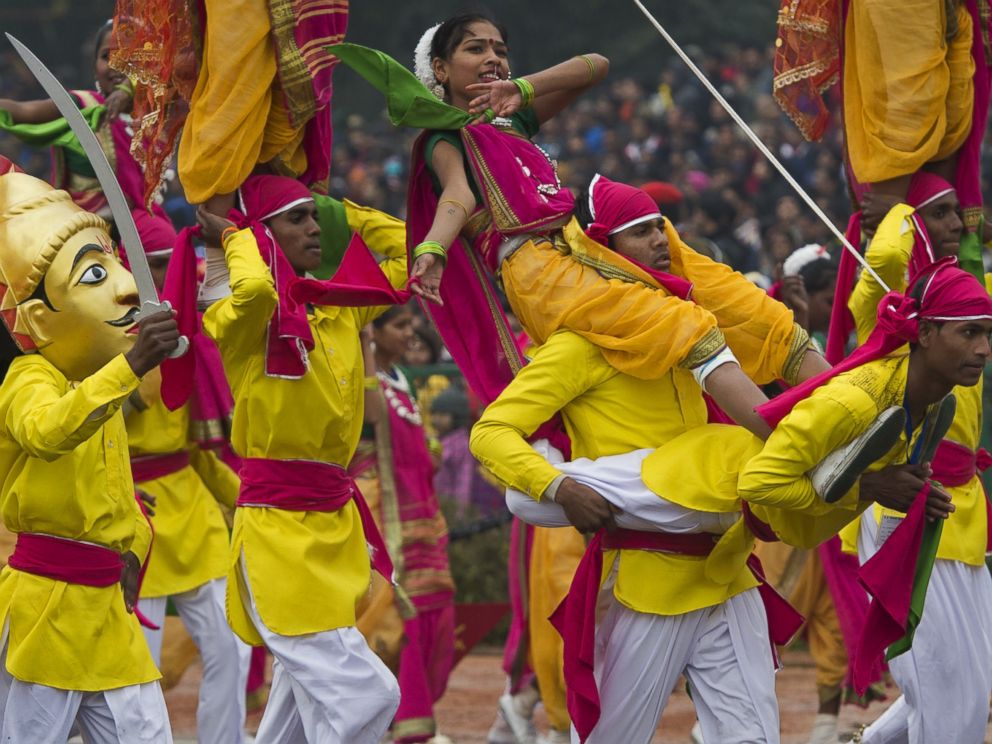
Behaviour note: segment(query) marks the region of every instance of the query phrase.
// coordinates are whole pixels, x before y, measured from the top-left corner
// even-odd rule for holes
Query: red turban
[[[935,174],[924,171],[917,171],[912,177],[907,191],[906,202],[909,206],[919,209],[948,193],[954,192],[954,187],[943,178]]]
[[[659,206],[677,204],[681,203],[684,198],[682,191],[672,184],[667,182],[655,181],[651,181],[641,185],[641,189],[651,197]]]
[[[635,225],[654,219],[663,219],[655,200],[643,190],[620,182],[614,182],[598,174],[592,180],[589,190],[589,211],[594,221],[584,230],[589,237],[604,246],[608,246],[609,237]],[[689,299],[692,287],[691,283],[683,277],[650,268],[629,257],[623,257],[650,275],[671,293],[683,299]]]

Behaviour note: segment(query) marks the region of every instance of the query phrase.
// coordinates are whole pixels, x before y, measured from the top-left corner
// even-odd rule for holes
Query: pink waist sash
[[[976,474],[985,470],[992,466],[992,456],[985,449],[980,449],[976,452],[965,446],[945,439],[941,441],[931,464],[933,479],[945,486],[954,487],[966,485]]]
[[[188,451],[185,450],[163,455],[150,455],[131,458],[131,466],[133,479],[136,484],[153,480],[170,475],[183,469],[191,464]]]
[[[123,562],[120,554],[109,548],[66,538],[34,533],[18,533],[14,553],[9,558],[8,565],[20,571],[64,582],[94,587],[108,587],[120,582],[123,566]]]
[[[595,614],[603,567],[602,550],[630,549],[700,557],[708,556],[721,536],[710,533],[680,534],[619,529],[612,533],[598,532],[591,541],[577,569],[568,593],[549,619],[564,640],[564,673],[567,690],[567,708],[580,738],[584,742],[598,722],[600,715],[600,699],[594,675],[595,633]],[[804,618],[766,582],[757,558],[752,555],[748,560],[748,565],[760,583],[759,589],[768,619],[770,637],[773,643],[786,644],[798,630]]]
[[[373,568],[389,581],[393,581],[393,564],[366,502],[353,479],[343,467],[334,464],[300,460],[276,460],[256,458],[244,458],[240,472],[241,487],[237,507],[265,507],[291,511],[336,512],[353,500],[358,510],[366,540],[371,548],[371,561]]]

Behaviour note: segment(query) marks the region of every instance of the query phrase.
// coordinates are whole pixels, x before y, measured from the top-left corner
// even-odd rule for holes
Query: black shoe
[[[884,410],[865,431],[850,442],[827,455],[809,474],[818,495],[825,503],[834,503],[849,491],[868,467],[887,453],[897,442],[905,427],[907,414],[902,407],[894,406]]]

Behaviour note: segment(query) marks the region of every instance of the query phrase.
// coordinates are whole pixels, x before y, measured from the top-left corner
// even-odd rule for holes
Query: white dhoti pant
[[[889,662],[890,672],[903,694],[862,734],[865,744],[928,744],[939,742],[980,744],[984,741],[989,714],[989,700],[992,693],[992,578],[985,566],[973,566],[957,561],[937,559],[934,564],[921,619],[914,636],[912,648]],[[859,557],[863,563],[876,552],[879,529],[870,508],[862,515],[859,536]]]
[[[75,723],[87,744],[171,744],[173,740],[164,697],[158,681],[97,692],[70,691],[22,681],[12,677],[6,669],[7,633],[5,627],[0,642],[0,731],[0,741],[16,744],[65,744]]]
[[[647,744],[652,740],[668,698],[680,674],[687,676],[705,740],[730,744],[779,743],[779,718],[774,686],[774,666],[764,605],[756,588],[748,590],[720,604],[678,615],[667,616],[638,612],[621,604],[614,596],[611,579],[601,589],[599,605],[606,608],[596,625],[595,673],[601,700],[601,717],[586,744]],[[615,520],[620,528],[678,533],[723,532],[740,519],[740,512],[720,513],[696,511],[666,500],[644,486],[640,465],[653,450],[645,449],[619,455],[562,462],[559,453],[538,443],[535,447],[563,473],[596,491],[620,511]],[[545,527],[571,526],[561,506],[548,500],[538,502],[522,492],[507,489],[506,499],[509,510],[523,521]],[[572,744],[579,742],[573,727]]]
[[[171,597],[179,616],[199,651],[203,670],[197,709],[197,737],[200,742],[227,742],[241,744],[245,741],[244,730],[246,707],[245,694],[251,651],[232,631],[226,619],[225,604],[226,578],[220,578]],[[151,622],[159,626],[159,631],[142,627],[152,655],[157,665],[161,666],[162,628],[165,619],[167,600],[166,596],[140,599],[140,608]]]
[[[721,534],[741,518],[741,512],[716,513],[693,510],[666,500],[647,488],[641,477],[641,464],[654,449],[643,449],[624,454],[602,457],[595,459],[582,458],[569,462],[562,462],[559,452],[539,442],[534,447],[564,474],[596,491],[607,501],[621,510],[615,520],[618,527],[643,531],[662,531],[676,533],[711,532]],[[571,525],[561,506],[549,500],[538,501],[523,492],[507,488],[505,500],[510,511],[522,521],[542,527],[566,527]]]
[[[652,741],[663,711],[680,674],[687,676],[705,741],[726,744],[779,743],[779,719],[774,684],[774,668],[764,607],[757,589],[748,590],[720,604],[680,615],[663,616],[633,611],[616,600],[609,587],[608,610],[597,625],[595,672],[601,699],[601,716],[586,744],[648,744]],[[572,728],[572,743],[578,744],[578,735]]]
[[[241,577],[248,591],[250,603],[246,609],[263,641],[274,657],[273,678],[269,697],[256,738],[258,744],[377,744],[388,729],[399,704],[399,686],[391,672],[371,650],[361,633],[353,626],[299,636],[284,636],[269,630],[259,616],[242,556],[240,564]]]

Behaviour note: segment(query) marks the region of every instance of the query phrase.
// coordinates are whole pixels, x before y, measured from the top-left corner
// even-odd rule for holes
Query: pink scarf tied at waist
[[[62,582],[98,588],[111,587],[121,581],[124,565],[121,554],[104,546],[46,534],[22,532],[18,533],[14,551],[8,560],[8,565],[16,570]],[[160,628],[147,619],[135,606],[134,611],[140,624],[153,630]],[[147,564],[147,560],[139,575],[139,587]]]
[[[237,507],[265,507],[293,511],[337,512],[352,500],[357,508],[366,540],[371,550],[371,562],[374,569],[390,582],[394,581],[394,570],[392,561],[366,502],[357,486],[345,468],[334,464],[300,460],[277,460],[257,458],[243,458],[241,472],[241,487]]]
[[[138,484],[164,477],[180,471],[190,465],[189,451],[183,450],[174,453],[155,455],[136,456],[131,458],[131,467],[134,483]]]
[[[567,689],[567,708],[580,739],[584,743],[600,719],[600,697],[594,674],[595,662],[595,628],[596,606],[602,575],[604,550],[643,550],[699,557],[710,555],[720,536],[709,533],[680,534],[619,529],[611,534],[601,530],[593,537],[577,569],[568,593],[549,619],[564,640],[564,672]],[[760,583],[759,590],[768,618],[770,639],[774,645],[788,643],[804,622],[804,618],[765,581],[760,563],[753,554],[748,560],[748,566]]]

